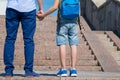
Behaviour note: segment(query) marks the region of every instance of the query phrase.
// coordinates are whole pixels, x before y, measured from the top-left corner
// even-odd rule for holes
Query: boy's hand
[[[40,10],[39,12],[38,10],[37,17],[40,21],[44,19],[43,14],[44,14],[43,10]]]
[[[40,21],[42,21],[44,18],[44,14],[38,13],[37,16]]]

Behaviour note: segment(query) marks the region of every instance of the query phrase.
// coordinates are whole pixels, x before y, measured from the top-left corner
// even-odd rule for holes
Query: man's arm
[[[38,0],[39,8],[39,12],[42,13],[43,13],[43,9],[42,0]]]

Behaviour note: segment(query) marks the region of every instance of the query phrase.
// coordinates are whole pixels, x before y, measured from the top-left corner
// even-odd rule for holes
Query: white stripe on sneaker
[[[61,74],[62,77],[67,77],[69,75],[65,74]]]
[[[77,74],[71,74],[71,77],[77,77]]]
[[[60,74],[62,75],[57,75],[58,77],[62,76],[60,77],[67,77],[69,75],[65,74]]]

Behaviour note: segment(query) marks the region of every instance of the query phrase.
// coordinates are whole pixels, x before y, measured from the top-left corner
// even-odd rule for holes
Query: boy
[[[65,19],[60,16],[58,19],[56,34],[57,45],[59,46],[59,52],[61,65],[61,69],[60,70],[57,74],[57,76],[67,76],[66,61],[66,48],[67,38],[68,36],[70,46],[71,48],[71,52],[72,62],[70,72],[70,76],[77,76],[77,72],[75,68],[76,62],[77,53],[78,37],[78,28],[77,19],[71,19],[73,20]],[[47,11],[43,14],[38,13],[37,16],[41,22],[41,20],[42,20],[48,15],[53,12],[57,9],[59,5],[61,0],[60,1],[58,0],[54,0],[54,5]]]
[[[13,66],[14,54],[14,48],[15,50],[14,46],[18,30],[19,25],[20,21],[22,25],[23,35],[24,43],[24,47],[25,63],[24,68],[25,72],[25,76],[30,77],[28,76],[32,77],[35,76],[39,76],[39,74],[33,71],[33,67],[34,53],[34,42],[33,37],[35,32],[36,26],[36,9],[35,0],[8,0],[6,11],[6,28],[7,34],[4,46],[4,56],[5,72],[5,77],[11,77],[13,76],[14,64]],[[39,13],[43,13],[42,8],[42,1],[40,0],[38,0],[40,10]]]

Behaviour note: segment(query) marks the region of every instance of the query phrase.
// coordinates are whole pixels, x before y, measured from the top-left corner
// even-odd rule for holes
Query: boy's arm
[[[54,0],[54,5],[50,8],[43,14],[37,14],[38,17],[43,17],[43,18],[55,11],[58,7],[59,3],[59,0]]]
[[[49,9],[49,10],[44,13],[44,17],[45,17],[53,12],[57,9],[59,4],[59,0],[54,0],[54,5],[50,8]]]

